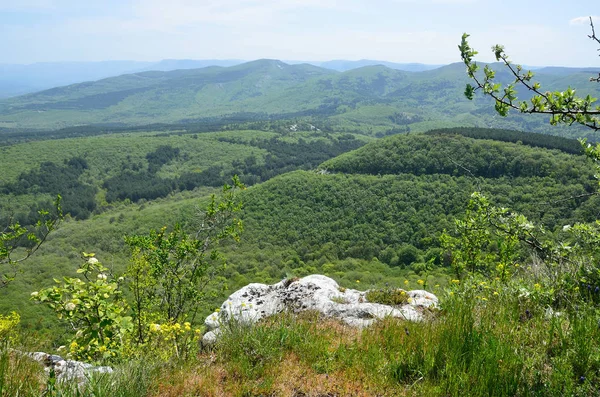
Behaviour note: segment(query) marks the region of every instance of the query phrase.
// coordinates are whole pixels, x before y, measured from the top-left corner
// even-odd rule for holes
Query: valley
[[[0,107],[0,223],[33,228],[45,209],[55,216],[52,202],[60,194],[63,220],[31,257],[19,265],[17,275],[0,293],[0,313],[19,313],[19,333],[34,336],[36,349],[90,349],[89,361],[125,364],[141,358],[140,345],[161,356],[152,370],[137,362],[132,368],[156,373],[152,381],[178,376],[179,366],[160,367],[176,356],[207,378],[216,377],[212,349],[197,349],[203,319],[220,306],[229,294],[251,283],[274,284],[320,273],[337,281],[340,293],[347,289],[372,290],[384,297],[392,291],[424,289],[440,297],[442,303],[425,325],[386,319],[370,330],[352,332],[331,320],[281,315],[253,327],[228,330],[215,355],[238,378],[214,380],[235,395],[258,395],[277,386],[262,384],[294,372],[277,373],[275,355],[315,377],[327,374],[349,380],[354,370],[365,389],[405,392],[419,370],[430,375],[419,392],[443,395],[438,386],[455,391],[465,386],[460,376],[437,373],[443,357],[458,360],[471,377],[477,367],[492,373],[498,356],[507,360],[509,368],[500,379],[485,378],[490,386],[522,390],[533,384],[542,394],[546,386],[526,378],[513,382],[510,374],[525,367],[530,375],[553,360],[553,355],[536,349],[532,363],[521,362],[534,340],[541,341],[548,323],[547,309],[570,310],[572,302],[595,302],[599,279],[587,263],[596,256],[594,226],[600,212],[595,169],[575,136],[598,142],[597,133],[574,126],[551,128],[546,117],[515,114],[500,119],[485,101],[470,102],[461,95],[467,80],[463,65],[453,64],[427,70],[408,71],[370,65],[341,71],[311,65],[262,60],[236,65],[165,71],[144,71],[3,99]],[[52,312],[64,309],[45,304],[60,291],[46,288],[86,272],[99,261],[105,266],[95,282],[115,292],[114,300],[135,315],[136,307],[120,300],[164,307],[155,297],[168,294],[143,266],[159,258],[186,258],[187,242],[166,255],[151,236],[180,231],[191,237],[209,231],[201,261],[207,281],[201,288],[201,303],[189,321],[163,322],[156,311],[143,321],[168,344],[151,337],[82,347],[73,342],[82,335]],[[598,92],[598,87],[589,85],[589,70],[541,68],[539,78],[549,89],[567,84]],[[600,367],[600,359],[590,353],[589,368],[580,371],[571,346],[557,352],[570,366],[560,381],[551,384],[558,396],[564,379],[571,379],[571,390],[590,391],[591,382],[576,384],[576,377]],[[230,210],[234,204],[244,230],[238,235],[205,213]],[[574,278],[549,282],[543,272],[582,263]],[[246,186],[231,201],[215,202],[228,194],[220,188],[237,178]],[[462,349],[492,354],[484,364],[464,364]],[[586,322],[574,339],[596,338],[596,328]],[[16,252],[27,252],[33,241],[25,233],[17,241]],[[462,346],[463,332],[481,336],[471,347]],[[115,318],[125,324],[133,317],[106,314],[106,325]],[[14,263],[0,261],[0,273],[9,274]],[[521,338],[528,340],[516,354],[509,347]],[[146,302],[132,279],[151,292]],[[426,361],[411,362],[416,351],[429,355]],[[580,328],[556,337],[564,344]],[[257,344],[271,350],[259,354],[249,347]],[[485,395],[485,387],[473,386],[473,395]],[[423,343],[406,339],[412,334],[423,335]],[[487,340],[476,329],[487,326]],[[182,350],[193,356],[179,358],[180,340]],[[376,350],[382,338],[388,350]],[[500,347],[493,355],[488,344]]]

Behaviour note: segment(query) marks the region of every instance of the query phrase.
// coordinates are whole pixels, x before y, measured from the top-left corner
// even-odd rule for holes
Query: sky
[[[252,60],[262,58],[311,61],[372,59],[406,63],[446,64],[460,61],[457,47],[464,32],[470,33],[470,44],[480,52],[476,60],[493,61],[491,45],[502,44],[515,62],[531,66],[600,66],[599,48],[586,36],[591,33],[589,15],[595,19],[600,37],[600,3],[596,0],[252,0],[0,0],[0,63],[28,64],[38,62],[128,60],[153,61],[164,59],[235,59]]]

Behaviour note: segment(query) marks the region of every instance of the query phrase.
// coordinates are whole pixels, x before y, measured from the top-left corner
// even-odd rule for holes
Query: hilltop
[[[96,80],[131,73],[137,73],[147,71],[167,71],[183,69],[195,69],[212,66],[233,66],[246,62],[241,60],[228,60],[206,59],[201,60],[183,59],[166,59],[156,62],[126,61],[76,62],[45,62],[30,64],[0,64],[0,98],[17,96],[54,87]],[[344,60],[332,60],[334,61],[316,62],[293,61],[285,62],[292,64],[309,63],[313,65],[339,71],[344,71],[365,66],[382,64],[394,69],[410,71],[419,71],[432,69],[442,65],[428,65],[417,63],[397,63],[373,60],[348,61]]]
[[[462,64],[453,64],[430,70],[414,72],[392,69],[382,65],[366,66],[342,72],[306,64],[288,64],[275,60],[261,60],[228,67],[213,66],[199,69],[142,72],[61,87],[0,101],[0,127],[6,130],[23,128],[52,129],[83,125],[126,126],[156,123],[209,123],[225,118],[239,122],[300,119],[311,122],[321,129],[355,132],[380,136],[401,132],[423,131],[438,127],[480,126],[548,132],[544,117],[524,118],[516,113],[505,119],[496,117],[486,101],[468,101],[461,95],[467,81]],[[589,84],[589,70],[568,70],[542,69],[537,77],[547,90],[568,85],[597,96],[599,87]],[[581,135],[581,130],[571,129],[570,135]],[[507,80],[509,76],[499,73],[498,78]]]

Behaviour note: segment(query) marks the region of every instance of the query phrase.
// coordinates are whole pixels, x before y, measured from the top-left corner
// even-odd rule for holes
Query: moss
[[[371,290],[366,293],[366,297],[367,301],[373,303],[377,303],[389,305],[402,305],[408,303],[408,295],[405,290],[399,289],[374,289],[376,290]]]

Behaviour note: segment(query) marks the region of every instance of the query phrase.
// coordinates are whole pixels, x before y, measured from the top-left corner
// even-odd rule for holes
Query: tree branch
[[[513,82],[504,87],[499,83],[495,83],[495,72],[486,64],[482,80],[476,73],[479,67],[473,58],[478,52],[471,48],[467,40],[469,34],[464,34],[460,46],[461,57],[467,68],[467,74],[475,83],[475,87],[468,83],[465,94],[468,99],[473,99],[475,91],[481,90],[487,95],[491,96],[496,102],[496,112],[505,117],[510,109],[517,110],[522,113],[533,114],[546,114],[551,115],[551,124],[563,123],[568,124],[578,123],[594,130],[600,130],[600,106],[593,108],[596,99],[589,95],[584,98],[575,96],[575,90],[570,88],[563,92],[542,92],[540,83],[531,83],[533,72],[522,73],[522,67],[518,65],[514,67],[504,52],[504,48],[498,44],[492,48],[497,60],[503,62],[514,78]],[[529,102],[525,101],[518,102],[516,88],[517,84],[523,86],[535,94]],[[592,36],[596,41],[595,31],[593,31]]]

